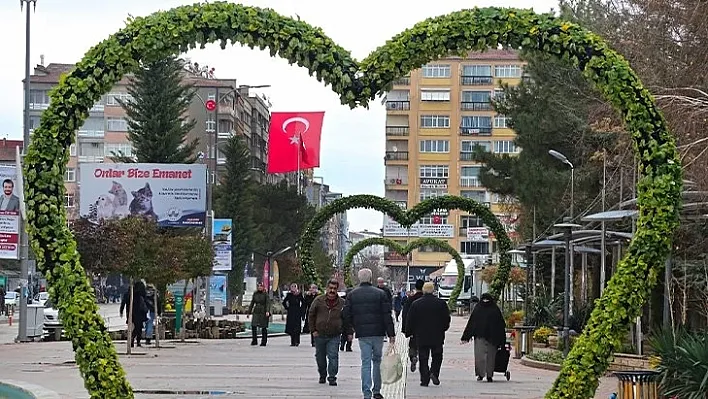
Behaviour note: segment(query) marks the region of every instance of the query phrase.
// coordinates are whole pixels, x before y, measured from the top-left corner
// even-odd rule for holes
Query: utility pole
[[[19,330],[17,338],[17,342],[27,342],[27,313],[29,270],[29,266],[28,259],[29,255],[28,244],[28,236],[24,226],[25,218],[20,214],[18,227],[20,235],[20,266],[21,296],[19,306],[20,310],[18,326]],[[25,54],[24,107],[23,142],[23,147],[25,155],[30,143],[30,72],[30,49],[31,17],[30,6],[32,4],[32,9],[36,11],[36,4],[37,0],[20,0],[21,10],[27,5],[26,10],[26,28],[25,37],[26,41]],[[21,174],[21,169],[16,172]]]

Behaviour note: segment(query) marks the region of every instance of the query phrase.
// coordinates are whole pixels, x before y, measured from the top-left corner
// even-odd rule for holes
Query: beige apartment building
[[[491,101],[494,96],[501,95],[501,83],[518,84],[523,77],[523,64],[515,51],[492,50],[482,53],[472,53],[466,58],[452,57],[432,62],[396,81],[386,98],[385,196],[408,209],[423,200],[448,194],[466,197],[488,205],[513,233],[516,217],[513,208],[482,187],[479,178],[481,165],[473,161],[473,151],[477,145],[493,153],[516,154],[521,150],[514,145],[515,132],[507,126],[507,118],[494,112]],[[383,236],[403,243],[421,237],[430,237],[446,240],[463,255],[493,255],[497,248],[493,237],[477,216],[458,211],[439,210],[419,221],[418,225],[408,230],[384,216]],[[409,282],[428,275],[447,263],[451,257],[446,253],[436,252],[431,248],[424,248],[411,255]],[[391,268],[394,281],[405,282],[407,271],[407,258],[392,252],[385,252],[384,257],[386,265]]]
[[[266,175],[266,163],[270,106],[265,98],[249,93],[249,86],[238,86],[235,79],[208,79],[185,72],[185,82],[194,85],[196,94],[189,111],[190,118],[196,120],[196,124],[189,137],[199,139],[198,152],[212,172],[211,181],[216,183],[226,161],[220,146],[234,134],[244,136],[249,146],[253,178],[262,183],[275,183],[284,179],[295,182],[295,174]],[[133,156],[133,149],[127,137],[128,128],[125,112],[117,100],[129,100],[127,89],[130,81],[126,77],[114,86],[112,90],[96,102],[84,124],[76,133],[76,142],[70,149],[70,158],[65,176],[66,195],[65,204],[70,219],[78,217],[80,168],[83,163],[110,162],[112,154],[120,152],[128,156]],[[73,64],[51,63],[47,65],[37,65],[30,79],[30,130],[38,125],[42,111],[49,106],[48,92],[58,83],[61,75],[73,69]],[[211,112],[204,106],[208,100],[215,100],[218,96],[218,107]]]

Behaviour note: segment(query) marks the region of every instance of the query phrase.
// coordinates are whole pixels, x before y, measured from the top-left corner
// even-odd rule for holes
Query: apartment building
[[[450,57],[428,64],[395,82],[386,99],[385,196],[407,209],[426,199],[448,194],[466,197],[487,204],[513,231],[516,218],[511,207],[501,204],[500,199],[482,187],[479,178],[481,165],[473,161],[473,153],[477,146],[494,153],[516,154],[521,150],[514,145],[515,134],[507,125],[507,117],[495,113],[490,100],[503,93],[500,87],[502,83],[519,84],[523,74],[523,64],[515,51],[491,50],[483,53],[470,53],[466,58]],[[431,237],[446,240],[463,255],[491,255],[496,251],[495,240],[477,216],[454,210],[438,210],[420,220],[412,229],[406,229],[384,216],[383,236],[403,243],[419,237]],[[412,254],[408,270],[406,257],[390,252],[384,254],[385,265],[390,267],[394,281],[405,282],[408,276],[428,275],[446,263],[450,257],[431,248],[424,248]]]
[[[364,260],[379,260],[379,266],[383,266],[383,259],[386,248],[380,245],[375,245],[362,249],[354,258],[353,265],[355,269],[361,266]],[[373,232],[366,230],[357,232],[351,231],[349,233],[349,238],[347,248],[347,253],[351,248],[351,247],[364,240],[370,238],[380,238],[382,233]]]
[[[285,175],[266,175],[265,169],[270,111],[265,99],[250,93],[248,86],[239,86],[235,79],[211,79],[185,72],[184,80],[195,87],[196,94],[189,110],[189,117],[197,121],[188,139],[199,139],[198,153],[209,167],[212,182],[217,182],[226,162],[221,146],[235,133],[246,138],[250,150],[253,178],[262,183],[275,183],[284,179],[295,181],[295,174]],[[130,99],[127,89],[130,82],[128,78],[123,78],[93,106],[84,124],[76,133],[76,143],[70,147],[70,157],[65,177],[66,193],[64,201],[70,219],[78,217],[80,164],[95,162],[110,162],[113,154],[122,152],[125,156],[133,156],[133,149],[127,137],[128,126],[125,112],[118,101]],[[45,66],[41,64],[36,66],[30,80],[30,129],[34,129],[39,123],[41,114],[49,105],[48,92],[58,84],[60,76],[74,68],[73,64],[51,63]],[[218,99],[215,110],[206,109],[206,101]]]
[[[349,225],[346,212],[338,214],[331,218],[327,222],[320,232],[320,241],[325,251],[334,261],[334,265],[338,268],[342,267],[344,258],[348,250],[348,245]],[[341,193],[331,192],[329,186],[321,182],[314,181],[320,177],[310,178],[305,177],[307,183],[303,188],[303,193],[310,204],[318,210],[322,207],[343,196]]]
[[[9,140],[5,138],[0,139],[0,165],[9,166],[16,166],[16,148],[20,147],[20,151],[22,151],[23,145],[23,140]]]

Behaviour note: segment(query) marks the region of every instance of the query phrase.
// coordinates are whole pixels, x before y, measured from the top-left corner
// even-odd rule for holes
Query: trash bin
[[[618,399],[661,399],[658,388],[659,382],[659,373],[651,370],[639,370],[635,371],[621,371],[613,373],[618,379]]]
[[[533,332],[536,328],[534,326],[530,326],[516,325],[514,328],[515,337],[514,338],[514,358],[519,359],[523,356],[529,354],[533,352]]]

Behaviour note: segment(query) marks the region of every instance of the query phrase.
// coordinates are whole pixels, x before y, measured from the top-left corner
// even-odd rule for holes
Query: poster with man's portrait
[[[20,198],[16,184],[17,178],[17,171],[15,166],[0,166],[0,180],[2,183],[2,193],[0,193],[0,259],[18,259],[19,255],[19,238],[20,216]]]

